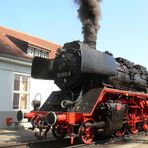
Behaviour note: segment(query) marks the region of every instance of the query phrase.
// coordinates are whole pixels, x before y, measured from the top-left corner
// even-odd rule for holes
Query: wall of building
[[[27,119],[25,119],[19,123],[17,120],[17,116],[15,115],[17,115],[17,111],[0,111],[0,129],[6,128],[7,129],[13,129],[22,128],[26,128],[31,127],[31,123],[29,123]],[[12,120],[12,124],[11,125],[7,125],[7,120],[11,118]]]
[[[11,71],[7,71],[3,70],[0,69],[0,86],[1,84],[0,91],[0,111],[12,111],[12,95],[13,85],[12,87],[13,73]]]
[[[0,60],[0,111],[12,111],[12,99],[13,95],[14,81],[14,73],[21,73],[30,74],[30,67],[26,66],[19,65],[10,63],[2,62]]]
[[[18,111],[13,110],[13,98],[14,81],[14,73],[21,73],[30,74],[30,67],[26,66],[24,66],[7,62],[1,61],[0,62],[0,128],[14,128],[14,124],[11,126],[7,126],[6,121],[7,118],[12,117],[13,121],[16,121],[16,112]]]

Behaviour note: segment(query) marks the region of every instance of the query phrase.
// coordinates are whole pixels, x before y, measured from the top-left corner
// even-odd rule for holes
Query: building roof
[[[42,49],[45,49],[51,51],[49,58],[53,58],[55,55],[56,49],[62,46],[59,45],[54,43],[52,43],[50,42],[39,38],[28,35],[24,33],[12,30],[4,27],[0,27],[0,54],[3,55],[8,55],[16,58],[17,57],[21,58],[30,59],[30,56],[29,56],[23,51],[21,47],[24,47],[30,45],[36,46]],[[15,40],[16,41],[20,43],[18,45],[13,42],[14,38]]]

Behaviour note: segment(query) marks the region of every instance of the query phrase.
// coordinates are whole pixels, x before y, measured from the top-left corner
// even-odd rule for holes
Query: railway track
[[[15,144],[9,144],[0,146],[0,148],[50,148],[48,147],[53,148],[61,148],[66,147],[70,148],[87,147],[87,145],[80,143],[79,139],[77,138],[79,137],[75,137],[75,140],[73,145],[70,144],[70,139],[68,138],[63,139],[59,140],[48,140],[34,141],[21,143]],[[136,135],[127,135],[122,138],[116,138],[118,137],[110,138],[106,138],[104,139],[100,137],[101,138],[97,137],[99,138],[94,142],[92,142],[89,146],[89,147],[94,145],[94,146],[101,144],[111,144],[116,143],[120,144],[120,143],[122,144],[126,142],[126,143],[135,142],[136,144],[136,141],[134,141],[134,137],[139,136],[148,136],[148,133],[145,133],[141,132]],[[145,144],[148,144],[148,140],[147,141],[146,139]]]
[[[67,147],[71,146],[70,141],[70,139],[68,138],[64,138],[66,139],[56,140],[57,139],[53,140],[42,140],[36,141],[26,142],[15,144],[9,144],[0,146],[0,148],[49,148],[50,145],[50,148],[56,148]],[[79,141],[79,140],[76,136],[74,145],[80,144]]]

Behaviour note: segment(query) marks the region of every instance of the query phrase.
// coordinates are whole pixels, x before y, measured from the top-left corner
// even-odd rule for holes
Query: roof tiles
[[[32,45],[37,46],[41,48],[43,48],[47,50],[51,50],[51,52],[49,56],[49,58],[53,58],[55,55],[56,49],[62,46],[59,45],[54,43],[52,43],[47,41],[39,38],[28,35],[24,33],[18,32],[7,28],[1,27],[0,28],[0,54],[5,54],[17,57],[28,58],[30,58],[23,50],[18,47],[20,46],[16,46],[9,37],[9,36],[17,39],[25,43],[32,44]]]

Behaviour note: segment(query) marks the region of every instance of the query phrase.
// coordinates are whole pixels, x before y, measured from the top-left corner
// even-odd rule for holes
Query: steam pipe
[[[85,126],[86,127],[93,127],[102,128],[106,125],[104,121],[99,121],[101,122],[90,123],[86,123]]]

